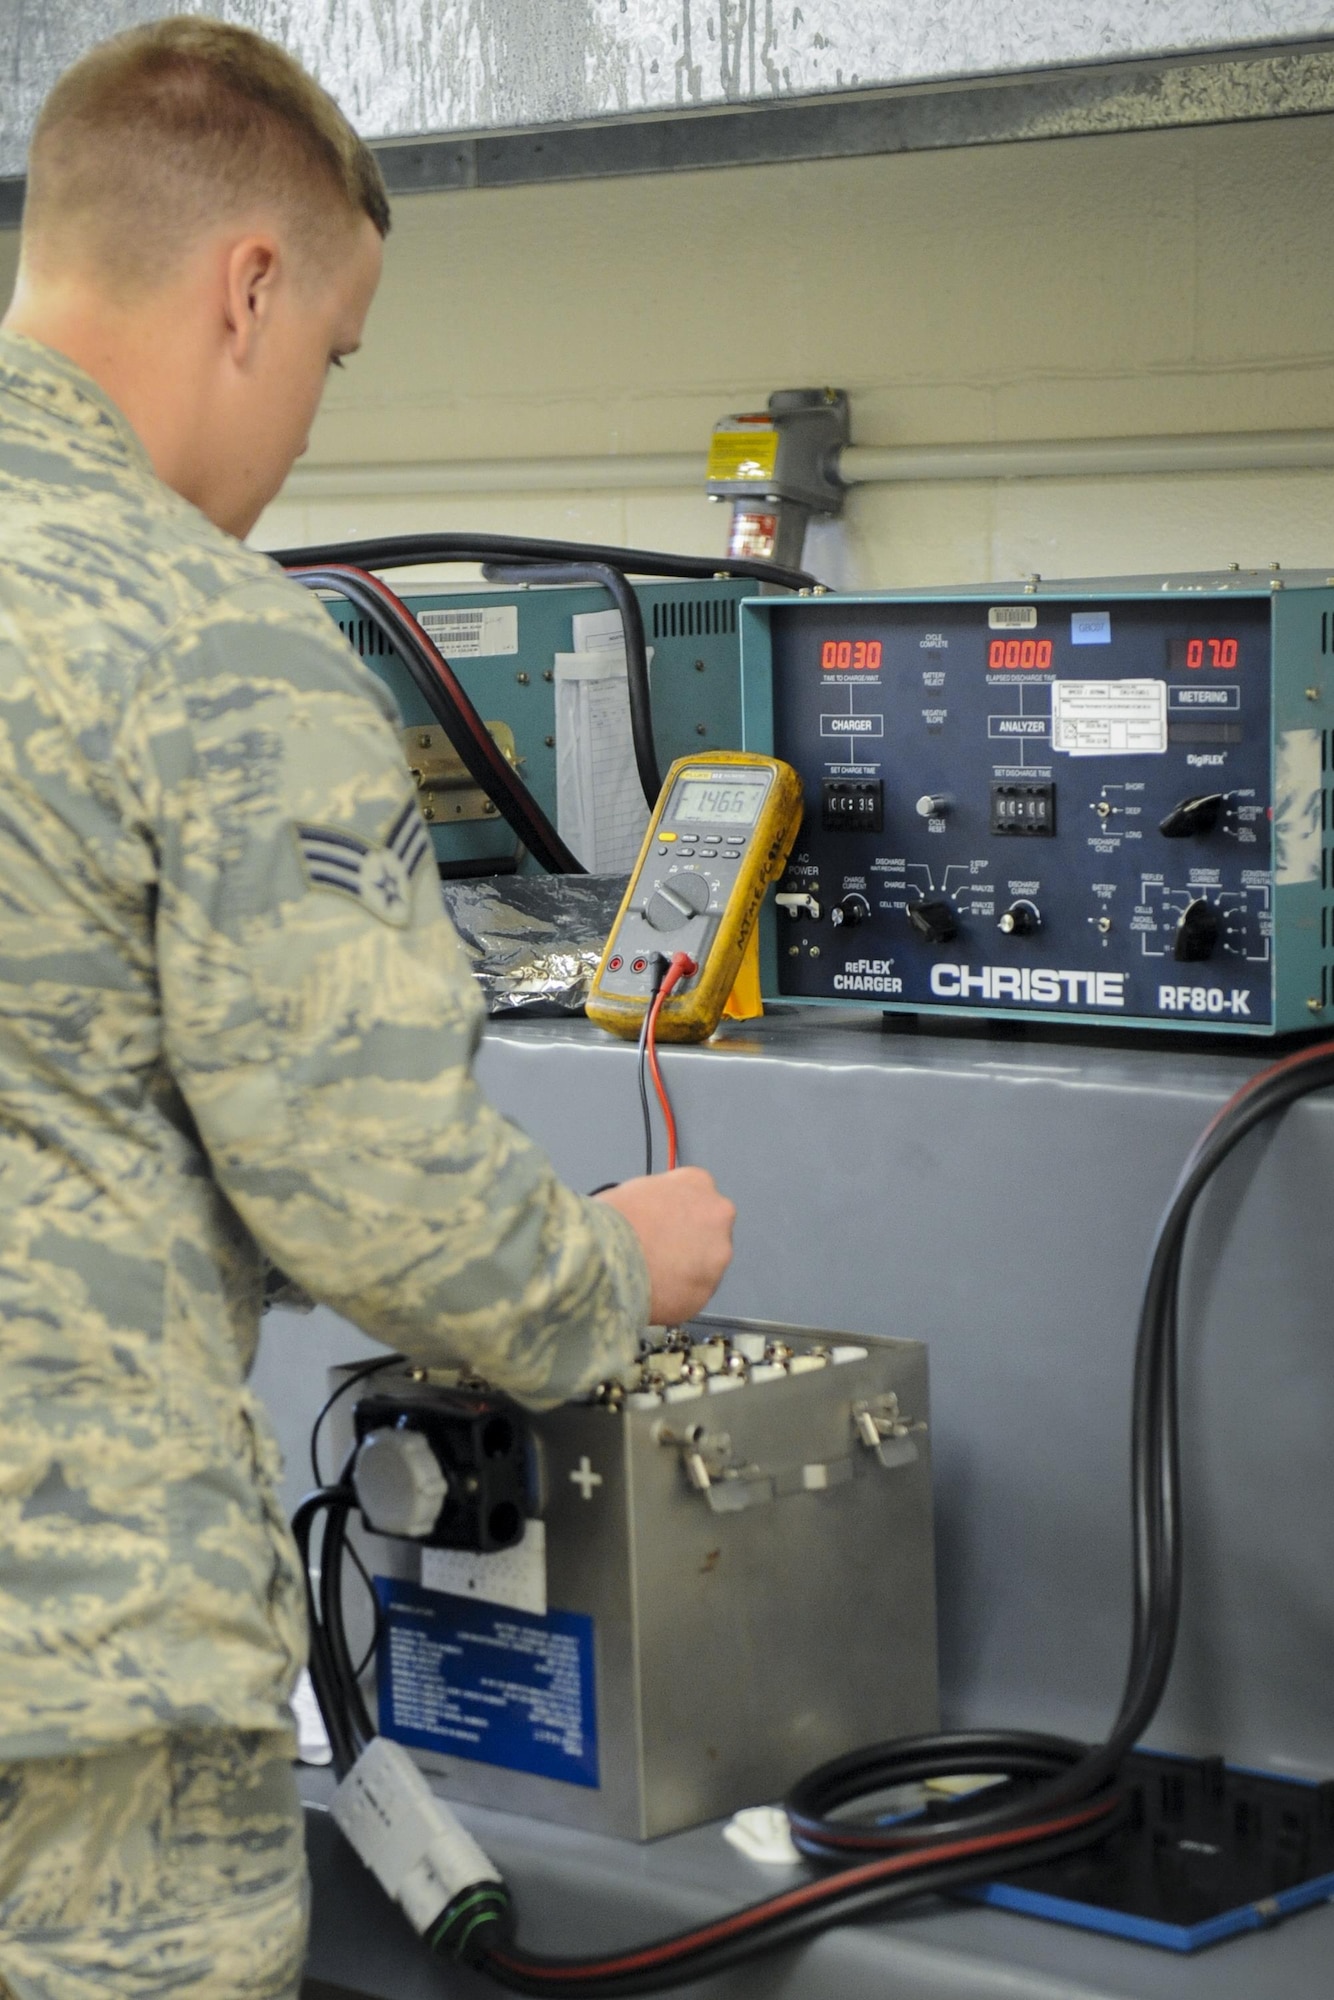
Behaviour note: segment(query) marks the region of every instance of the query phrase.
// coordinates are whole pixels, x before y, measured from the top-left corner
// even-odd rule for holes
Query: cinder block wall
[[[1334,118],[402,199],[366,347],[331,384],[307,461],[314,465],[702,451],[713,419],[780,386],[835,383],[851,391],[856,442],[885,444],[1334,427]],[[832,558],[844,577],[878,585],[1258,562],[1334,564],[1334,472],[905,485],[856,490]],[[726,524],[700,493],[616,492],[278,500],[256,532],[262,543],[416,527],[504,529],[720,552]],[[15,241],[0,237],[0,284]]]

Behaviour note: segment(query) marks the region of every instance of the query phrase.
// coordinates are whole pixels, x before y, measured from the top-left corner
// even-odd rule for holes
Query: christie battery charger
[[[1321,574],[1229,571],[1210,575],[1023,584],[867,597],[825,595],[748,601],[741,614],[745,745],[783,758],[802,776],[806,815],[777,898],[780,913],[765,985],[768,995],[929,1015],[1027,1017],[1268,1037],[1323,1025],[1333,1006],[1329,771],[1334,702],[1334,581]]]

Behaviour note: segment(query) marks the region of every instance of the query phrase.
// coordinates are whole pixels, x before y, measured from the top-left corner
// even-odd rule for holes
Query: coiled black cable
[[[382,580],[355,566],[331,563],[290,569],[291,577],[309,588],[339,594],[361,611],[391,643],[432,714],[436,717],[470,775],[497,807],[514,832],[543,868],[552,874],[585,872],[539,805],[500,752],[473,703],[447,661],[402,600]]]
[[[959,1731],[880,1744],[828,1763],[795,1785],[787,1804],[795,1841],[809,1857],[839,1866],[787,1892],[667,1939],[598,1959],[556,1959],[528,1953],[498,1937],[475,1963],[499,1984],[516,1993],[604,1997],[649,1994],[725,1971],[743,1960],[802,1941],[835,1923],[884,1914],[904,1904],[994,1878],[1002,1859],[1007,1870],[1058,1858],[1100,1842],[1121,1823],[1128,1806],[1117,1784],[1121,1762],[1152,1720],[1170,1672],[1182,1602],[1177,1356],[1179,1293],[1184,1246],[1198,1199],[1222,1164],[1255,1128],[1306,1095],[1334,1086],[1334,1042],[1289,1055],[1252,1078],[1219,1111],[1187,1159],[1155,1236],[1138,1327],[1132,1400],[1131,1455],[1134,1622],[1123,1695],[1107,1741],[1091,1747],[1066,1738],[1019,1731]],[[962,1775],[997,1777],[979,1806],[965,1799],[882,1825],[842,1816],[891,1787]]]
[[[350,1485],[318,1488],[302,1500],[292,1517],[292,1532],[302,1561],[308,1620],[308,1669],[330,1744],[335,1774],[340,1779],[347,1775],[368,1738],[359,1738],[349,1708],[349,1701],[314,1592],[312,1538],[316,1522],[324,1515],[344,1514],[356,1501]],[[321,1577],[327,1561],[327,1549],[322,1552]]]

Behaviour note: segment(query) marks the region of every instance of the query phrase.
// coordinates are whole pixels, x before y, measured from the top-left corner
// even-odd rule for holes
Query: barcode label
[[[1038,620],[1037,607],[1031,605],[993,606],[988,613],[989,628],[993,630],[1019,630],[1036,628]]]
[[[421,626],[448,660],[513,655],[518,652],[518,613],[515,605],[425,609],[418,615]]]

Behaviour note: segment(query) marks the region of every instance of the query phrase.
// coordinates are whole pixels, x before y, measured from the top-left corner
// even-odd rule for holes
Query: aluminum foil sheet
[[[628,876],[534,875],[442,882],[443,900],[468,953],[491,1015],[522,1014],[556,1016],[582,1013],[599,962],[628,881]]]

